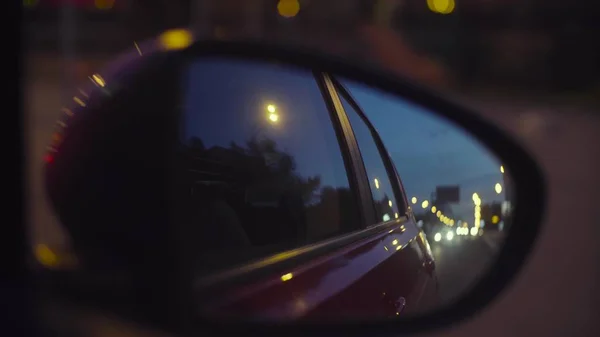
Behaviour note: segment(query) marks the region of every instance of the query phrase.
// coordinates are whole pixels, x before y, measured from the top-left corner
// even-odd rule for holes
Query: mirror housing
[[[93,274],[115,265],[118,259],[122,269],[131,272],[132,278],[120,285],[134,307],[121,306],[116,300],[103,307],[113,313],[176,333],[191,333],[201,329],[217,328],[223,332],[245,332],[251,329],[267,335],[312,334],[342,335],[373,333],[414,333],[447,326],[471,316],[493,300],[515,278],[531,250],[539,228],[546,197],[543,173],[528,152],[499,128],[458,103],[412,83],[405,81],[382,69],[350,62],[308,51],[254,42],[222,41],[203,41],[165,48],[158,39],[156,51],[139,56],[140,60],[124,61],[125,68],[134,64],[130,71],[117,68],[114,79],[127,93],[122,100],[112,100],[110,90],[97,83],[87,104],[80,106],[70,119],[63,138],[69,140],[56,145],[47,158],[46,187],[54,209],[74,240],[75,251],[86,252],[84,259]],[[162,95],[177,95],[176,88],[161,87],[155,80],[162,79],[169,84],[173,74],[170,70],[198,57],[224,57],[236,59],[274,62],[282,65],[335,74],[411,101],[454,123],[476,138],[497,156],[511,175],[517,204],[512,212],[514,223],[493,267],[469,292],[452,304],[419,317],[402,317],[393,321],[364,321],[316,323],[297,322],[290,331],[290,323],[264,324],[253,321],[228,322],[196,316],[191,275],[185,267],[194,264],[189,259],[189,240],[181,227],[160,225],[173,220],[169,205],[170,184],[157,183],[154,197],[147,196],[147,182],[166,181],[170,168],[155,158],[168,158],[173,155],[167,144],[179,126],[160,113],[160,105],[144,105],[145,97],[127,90],[127,86],[159,87]],[[105,225],[118,217],[123,223],[144,224],[143,228],[116,229]],[[131,116],[114,115],[113,106],[134,111]],[[111,242],[110,250],[101,244],[91,244],[93,240]],[[88,228],[83,229],[76,224],[84,222]],[[110,259],[109,252],[122,258]],[[134,241],[139,243],[134,248],[129,244]],[[134,126],[136,131],[135,136],[130,133]],[[106,84],[114,80],[107,77]],[[120,313],[116,306],[124,308]]]

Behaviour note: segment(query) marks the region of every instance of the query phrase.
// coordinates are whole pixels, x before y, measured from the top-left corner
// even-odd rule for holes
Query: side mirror
[[[379,70],[304,51],[252,42],[203,42],[166,48],[158,40],[156,51],[123,59],[112,75],[97,74],[90,77],[91,84],[66,112],[46,160],[46,184],[49,198],[72,243],[79,264],[69,272],[69,285],[48,290],[51,302],[62,299],[182,334],[217,326],[227,332],[255,329],[267,334],[279,334],[293,325],[297,332],[345,333],[347,329],[368,329],[413,332],[443,326],[472,315],[495,298],[515,278],[531,248],[539,226],[545,200],[544,181],[540,169],[523,148],[494,125],[456,103]],[[60,279],[64,271],[51,271],[52,277]]]

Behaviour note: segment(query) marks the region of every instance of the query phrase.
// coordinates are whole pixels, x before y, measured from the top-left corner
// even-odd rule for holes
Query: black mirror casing
[[[307,51],[255,42],[213,41],[196,43],[183,50],[147,52],[142,63],[132,75],[118,79],[119,89],[112,93],[105,88],[95,89],[86,107],[79,107],[64,134],[64,140],[58,147],[45,171],[47,190],[52,204],[64,226],[74,238],[75,251],[83,252],[91,269],[100,272],[104,267],[117,265],[132,274],[131,283],[122,285],[131,298],[125,302],[137,304],[128,311],[124,309],[123,316],[144,308],[142,316],[131,315],[127,317],[177,333],[190,333],[214,328],[222,334],[256,331],[262,335],[349,335],[413,333],[444,327],[473,315],[488,304],[510,285],[526,262],[540,227],[546,200],[546,191],[542,171],[529,153],[499,128],[468,109],[429,90],[400,79],[388,72]],[[183,267],[190,262],[179,259],[185,255],[185,236],[179,228],[160,226],[176,217],[179,205],[172,204],[169,198],[173,184],[169,163],[179,125],[174,117],[163,113],[174,108],[169,105],[177,95],[177,75],[188,61],[204,57],[222,57],[271,62],[335,74],[404,98],[454,123],[476,138],[500,159],[513,180],[515,201],[513,225],[493,267],[471,291],[453,304],[419,317],[401,318],[395,321],[355,321],[342,324],[299,323],[295,325],[245,322],[223,322],[189,316],[194,304],[187,295],[189,276]],[[121,223],[132,224],[131,228],[108,226],[117,217]],[[114,112],[124,110],[136,110],[131,115],[121,116]],[[115,258],[107,259],[106,242]],[[148,97],[149,92],[160,92],[160,96]],[[130,242],[140,243],[132,249]],[[77,225],[86,222],[86,229]],[[144,224],[144,228],[137,227],[133,224]],[[160,310],[148,310],[158,306]]]

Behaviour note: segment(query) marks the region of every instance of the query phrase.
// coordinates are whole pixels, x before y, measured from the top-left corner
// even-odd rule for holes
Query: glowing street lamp
[[[276,112],[276,106],[272,104],[268,104],[267,107],[268,114],[268,118],[270,121],[275,123],[276,122],[279,120],[279,116]]]
[[[502,185],[500,183],[496,183],[494,188],[495,188],[496,193],[499,194],[502,192]]]
[[[474,209],[474,226],[479,228],[481,216],[480,211],[482,201],[477,193],[473,193],[472,198],[475,206]]]

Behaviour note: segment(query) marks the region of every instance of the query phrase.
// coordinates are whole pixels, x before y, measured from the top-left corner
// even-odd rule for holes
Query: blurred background
[[[32,210],[30,219],[32,243],[46,242],[59,250],[66,243],[54,215],[49,211],[41,185],[41,159],[62,105],[71,99],[75,86],[123,51],[142,51],[143,42],[168,28],[191,26],[200,38],[259,38],[316,48],[329,53],[380,64],[420,83],[454,95],[458,98],[490,109],[509,110],[553,109],[558,105],[572,102],[584,110],[598,105],[600,94],[600,56],[595,19],[599,12],[598,2],[553,0],[328,0],[219,0],[23,0],[23,9],[25,14],[26,102],[28,116],[29,190]]]
[[[518,140],[536,155],[554,189],[549,191],[549,206],[544,232],[528,267],[520,281],[488,310],[483,319],[468,323],[467,328],[448,331],[443,336],[460,336],[485,332],[489,336],[522,335],[562,336],[567,335],[595,336],[597,329],[598,305],[597,276],[598,226],[591,220],[597,204],[597,164],[591,148],[581,145],[597,143],[597,120],[584,116],[600,107],[600,59],[597,18],[600,14],[600,2],[585,0],[311,0],[23,0],[26,72],[24,94],[27,117],[29,218],[32,244],[44,243],[59,251],[68,247],[68,241],[47,204],[41,182],[41,163],[62,105],[72,99],[75,86],[123,51],[141,50],[142,42],[168,28],[191,25],[199,36],[218,38],[253,37],[298,43],[370,62],[386,62],[400,74],[447,93],[475,108]],[[433,195],[419,195],[417,208],[426,197],[433,202]],[[565,231],[565,225],[575,224],[573,232]],[[435,216],[424,212],[422,222]],[[561,303],[545,305],[558,297]],[[37,255],[52,257],[42,250]],[[566,232],[576,235],[565,240]]]

